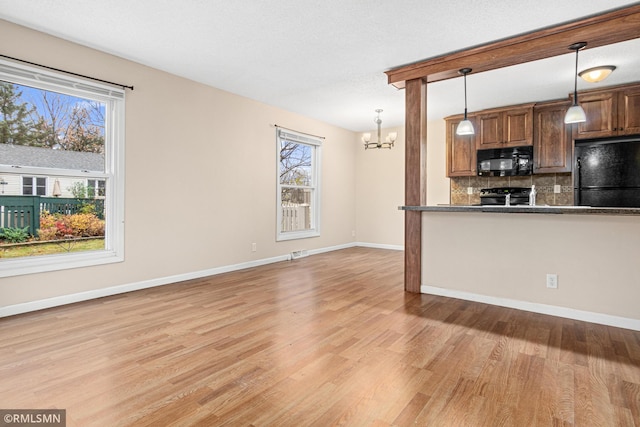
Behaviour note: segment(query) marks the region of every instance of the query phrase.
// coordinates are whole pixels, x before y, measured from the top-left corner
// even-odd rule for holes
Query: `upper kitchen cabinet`
[[[633,134],[640,134],[640,84],[625,89],[621,89],[619,92],[618,131],[622,134],[628,135]]]
[[[538,104],[534,108],[534,141],[533,145],[534,151],[534,173],[538,174],[568,172],[572,171],[572,149],[571,126],[564,123],[564,117],[571,104],[571,101],[558,101]]]
[[[574,139],[596,138],[640,133],[640,84],[635,84],[622,87],[583,91],[578,94],[578,100],[586,114],[587,122],[575,124],[573,134]]]
[[[468,176],[473,176],[477,175],[476,155],[476,135],[457,135],[456,130],[458,123],[464,119],[462,115],[449,117],[445,119],[446,125],[446,150],[447,172],[447,177]],[[477,129],[477,123],[474,117],[468,116],[471,121]]]
[[[477,149],[485,149],[533,145],[533,104],[527,104],[525,105],[515,106],[504,108],[485,110],[476,114],[477,130]]]

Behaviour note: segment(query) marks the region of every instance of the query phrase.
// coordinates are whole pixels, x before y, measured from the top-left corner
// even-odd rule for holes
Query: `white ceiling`
[[[383,127],[402,125],[404,118],[404,93],[388,85],[384,71],[409,63],[637,3],[623,0],[546,0],[526,1],[500,0],[378,0],[173,0],[0,0],[0,18],[275,106],[355,131],[374,129],[374,109],[382,108]],[[572,90],[574,55],[570,53],[559,57],[500,70],[468,76],[469,110],[537,100],[563,98]],[[640,56],[629,52],[640,52],[640,42],[632,41],[615,48],[586,49],[580,53],[580,69],[598,65],[615,65],[619,68],[601,86],[637,80]],[[434,119],[461,112],[463,108],[463,81],[459,78],[429,85],[428,117]],[[144,82],[128,81],[123,84],[139,85]],[[582,81],[578,88],[590,87]],[[567,40],[567,45],[579,40]]]

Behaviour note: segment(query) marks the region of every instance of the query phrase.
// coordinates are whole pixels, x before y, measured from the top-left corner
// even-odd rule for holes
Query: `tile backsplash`
[[[524,176],[504,177],[484,177],[480,176],[464,177],[454,177],[450,179],[450,203],[454,205],[475,205],[480,204],[480,190],[484,188],[505,187],[525,187],[529,188],[535,184],[537,193],[536,200],[536,205],[548,205],[552,206],[569,205],[573,205],[573,189],[571,173],[557,174],[551,174]],[[560,185],[561,193],[554,193],[554,187]],[[471,194],[468,193],[471,188]]]

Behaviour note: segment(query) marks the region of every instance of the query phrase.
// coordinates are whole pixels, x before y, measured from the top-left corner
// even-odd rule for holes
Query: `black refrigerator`
[[[575,141],[574,160],[574,204],[583,206],[604,207],[640,207],[640,135],[629,137],[621,137],[593,140]]]

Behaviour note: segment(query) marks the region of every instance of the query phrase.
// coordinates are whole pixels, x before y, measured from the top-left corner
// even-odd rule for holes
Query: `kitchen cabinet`
[[[640,84],[623,86],[622,87],[583,91],[578,94],[578,102],[586,112],[586,122],[574,124],[573,139],[595,138],[634,134],[640,133]]]
[[[539,174],[550,173],[571,172],[572,168],[572,144],[571,125],[564,124],[564,117],[567,110],[571,105],[571,101],[559,101],[536,104],[533,111],[533,125],[534,173]]]
[[[474,176],[477,174],[476,153],[476,135],[457,135],[456,130],[458,123],[463,120],[463,115],[449,117],[445,119],[446,125],[446,150],[447,172],[447,177],[470,176]],[[477,125],[473,116],[468,116],[469,120],[471,120],[475,128]]]
[[[477,149],[485,149],[532,145],[533,141],[533,104],[527,104],[525,105],[480,111],[476,115],[477,127],[476,131],[477,135]]]
[[[571,99],[539,103],[533,103],[489,109],[469,114],[469,119],[474,123],[475,135],[461,136],[455,134],[457,124],[463,119],[462,115],[446,117],[446,147],[447,177],[477,176],[477,164],[476,149],[486,149],[533,145],[534,169],[535,174],[572,172],[573,166],[573,140],[633,134],[640,134],[640,82],[603,89],[582,91],[578,93],[579,101],[587,114],[587,122],[567,126],[564,122],[564,115],[572,103]]]

